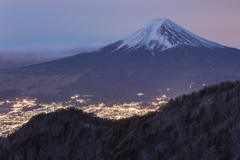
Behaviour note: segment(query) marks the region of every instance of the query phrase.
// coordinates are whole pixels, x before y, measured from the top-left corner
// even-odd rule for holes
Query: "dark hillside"
[[[110,159],[130,159],[134,160],[165,159],[180,159],[196,160],[205,159],[240,159],[240,93],[240,81],[226,82],[204,88],[197,92],[180,96],[173,100],[156,112],[140,117],[136,117],[115,121],[101,119],[91,114],[87,114],[73,108],[68,110],[59,110],[53,113],[35,116],[25,125],[16,132],[1,141],[0,148],[0,159],[18,160],[39,159],[55,160],[60,159],[68,160],[73,159],[85,159],[92,160],[99,159],[103,160]]]

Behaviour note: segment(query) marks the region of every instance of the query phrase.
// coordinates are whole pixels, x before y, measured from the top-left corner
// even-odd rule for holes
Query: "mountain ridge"
[[[223,82],[219,84],[204,87],[199,91],[184,95],[179,96],[155,112],[151,112],[146,115],[139,117],[136,116],[131,118],[114,121],[99,118],[92,114],[85,113],[75,108],[70,108],[66,110],[61,109],[51,113],[34,116],[31,120],[14,133],[3,139],[0,139],[0,159],[6,159],[10,160],[23,159],[45,159],[49,160],[60,159],[87,159],[91,160],[120,159],[132,159],[136,160],[149,159],[155,160],[164,159],[172,160],[179,159],[191,160],[210,159],[240,159],[239,153],[240,145],[239,141],[240,127],[240,119],[239,115],[240,111],[240,81],[234,82]]]

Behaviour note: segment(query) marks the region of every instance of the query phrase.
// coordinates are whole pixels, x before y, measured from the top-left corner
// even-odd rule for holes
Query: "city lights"
[[[154,102],[150,102],[148,106],[143,106],[142,103],[144,102],[135,102],[119,104],[115,104],[111,106],[103,103],[99,103],[98,105],[94,105],[90,103],[90,99],[85,99],[93,96],[91,95],[87,95],[79,96],[81,95],[76,95],[70,98],[73,100],[67,102],[55,103],[53,102],[49,104],[45,104],[41,103],[36,105],[36,99],[25,99],[15,98],[14,100],[10,100],[0,101],[0,106],[1,111],[7,111],[7,113],[3,112],[0,112],[0,136],[6,137],[9,134],[13,132],[29,121],[32,117],[38,114],[42,113],[46,113],[53,112],[60,108],[65,109],[72,107],[76,107],[83,110],[84,112],[96,114],[98,117],[109,119],[116,119],[116,120],[124,118],[128,118],[136,115],[140,116],[157,110],[162,104],[167,103],[166,100],[168,99],[165,94],[158,98],[153,99]],[[13,107],[7,108],[1,107],[6,104]],[[86,106],[80,107],[76,104],[82,104]],[[85,97],[82,100],[81,97]]]

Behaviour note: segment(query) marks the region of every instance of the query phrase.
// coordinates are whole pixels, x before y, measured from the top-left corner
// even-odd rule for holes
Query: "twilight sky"
[[[47,61],[62,57],[87,51],[93,51],[104,45],[118,40],[138,29],[153,19],[158,19],[167,18],[188,30],[199,36],[223,45],[240,49],[240,8],[240,0],[145,0],[87,0],[89,1],[78,0],[0,0],[0,68],[5,68],[14,67]]]

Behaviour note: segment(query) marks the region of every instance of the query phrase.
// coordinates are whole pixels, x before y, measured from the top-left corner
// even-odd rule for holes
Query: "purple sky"
[[[158,19],[167,18],[199,36],[223,45],[238,48],[240,49],[240,8],[240,0],[180,0],[100,0],[89,0],[87,1],[79,0],[2,0],[0,2],[0,68],[16,67],[18,66],[41,62],[86,51],[90,51],[94,50],[98,47],[118,40],[138,29],[153,19]]]

